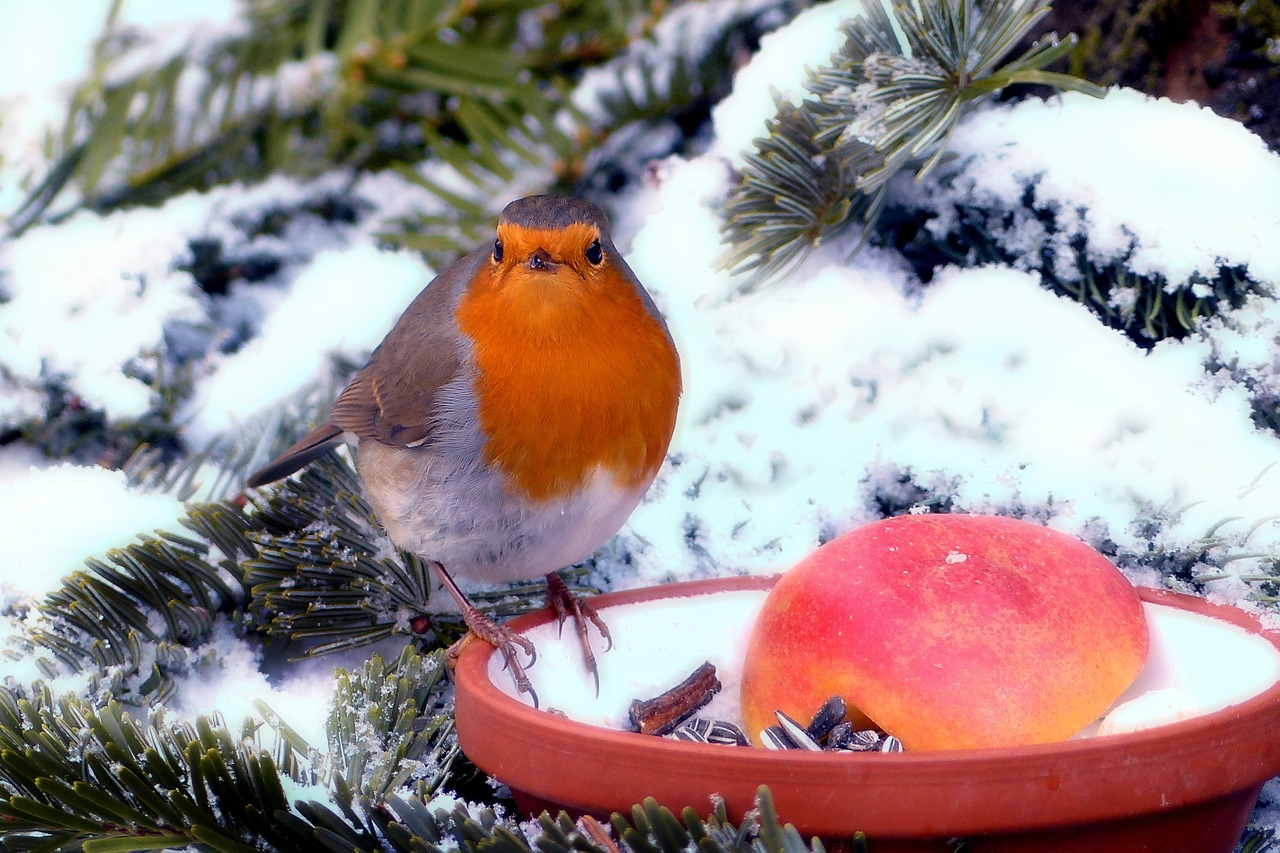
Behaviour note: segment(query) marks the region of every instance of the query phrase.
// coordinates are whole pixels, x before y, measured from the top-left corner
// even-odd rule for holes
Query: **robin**
[[[534,196],[511,202],[500,215],[493,245],[459,259],[425,287],[337,398],[329,419],[246,480],[254,488],[290,475],[345,440],[357,444],[357,471],[378,519],[395,545],[428,559],[448,592],[457,600],[470,633],[450,650],[454,656],[472,634],[499,648],[521,692],[533,693],[516,647],[535,660],[532,642],[485,617],[464,595],[453,576],[487,584],[547,576],[548,601],[562,623],[573,614],[589,671],[600,683],[585,624],[590,620],[611,645],[608,629],[592,609],[572,595],[556,570],[575,564],[603,545],[621,526],[657,476],[673,432],[681,386],[679,358],[666,325],[650,297],[612,243],[605,213],[585,200],[555,196]]]

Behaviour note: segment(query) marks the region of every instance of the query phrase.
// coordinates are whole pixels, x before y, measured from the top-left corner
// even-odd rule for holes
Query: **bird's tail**
[[[343,430],[335,424],[326,423],[313,430],[277,457],[250,475],[245,482],[248,488],[256,488],[281,479],[297,471],[343,441]]]

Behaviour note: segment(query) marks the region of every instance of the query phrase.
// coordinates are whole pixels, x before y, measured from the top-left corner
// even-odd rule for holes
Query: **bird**
[[[548,601],[561,624],[572,614],[587,666],[599,689],[599,672],[585,626],[591,621],[611,649],[613,639],[595,609],[574,597],[557,572],[590,556],[620,529],[655,480],[672,440],[682,388],[679,353],[662,314],[613,243],[606,214],[593,203],[569,196],[535,195],[510,202],[499,215],[494,242],[455,261],[422,290],[337,397],[327,420],[247,478],[246,485],[255,489],[293,474],[344,441],[355,445],[357,474],[377,519],[395,546],[425,558],[459,606],[469,632],[448,651],[451,662],[474,636],[498,648],[520,691],[538,701],[524,668],[536,661],[536,650],[528,639],[494,622],[473,605],[454,578],[491,585],[546,576]]]

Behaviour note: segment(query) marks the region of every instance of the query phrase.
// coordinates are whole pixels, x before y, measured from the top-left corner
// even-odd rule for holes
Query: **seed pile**
[[[791,717],[779,710],[774,712],[779,724],[767,728],[760,733],[764,748],[778,750],[803,750],[821,752],[872,752],[893,753],[903,751],[903,746],[896,737],[874,729],[856,730],[845,718],[847,709],[840,697],[834,696],[823,705],[807,726],[803,726]],[[665,736],[674,739],[702,743],[747,746],[750,742],[739,727],[726,721],[694,717],[683,722]]]

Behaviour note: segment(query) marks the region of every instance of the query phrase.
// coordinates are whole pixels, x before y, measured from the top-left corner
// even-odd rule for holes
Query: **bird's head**
[[[620,297],[634,290],[633,277],[611,241],[606,215],[595,205],[579,199],[554,196],[533,196],[514,201],[505,208],[499,220],[485,275],[499,300],[531,320],[587,310],[594,300]]]

